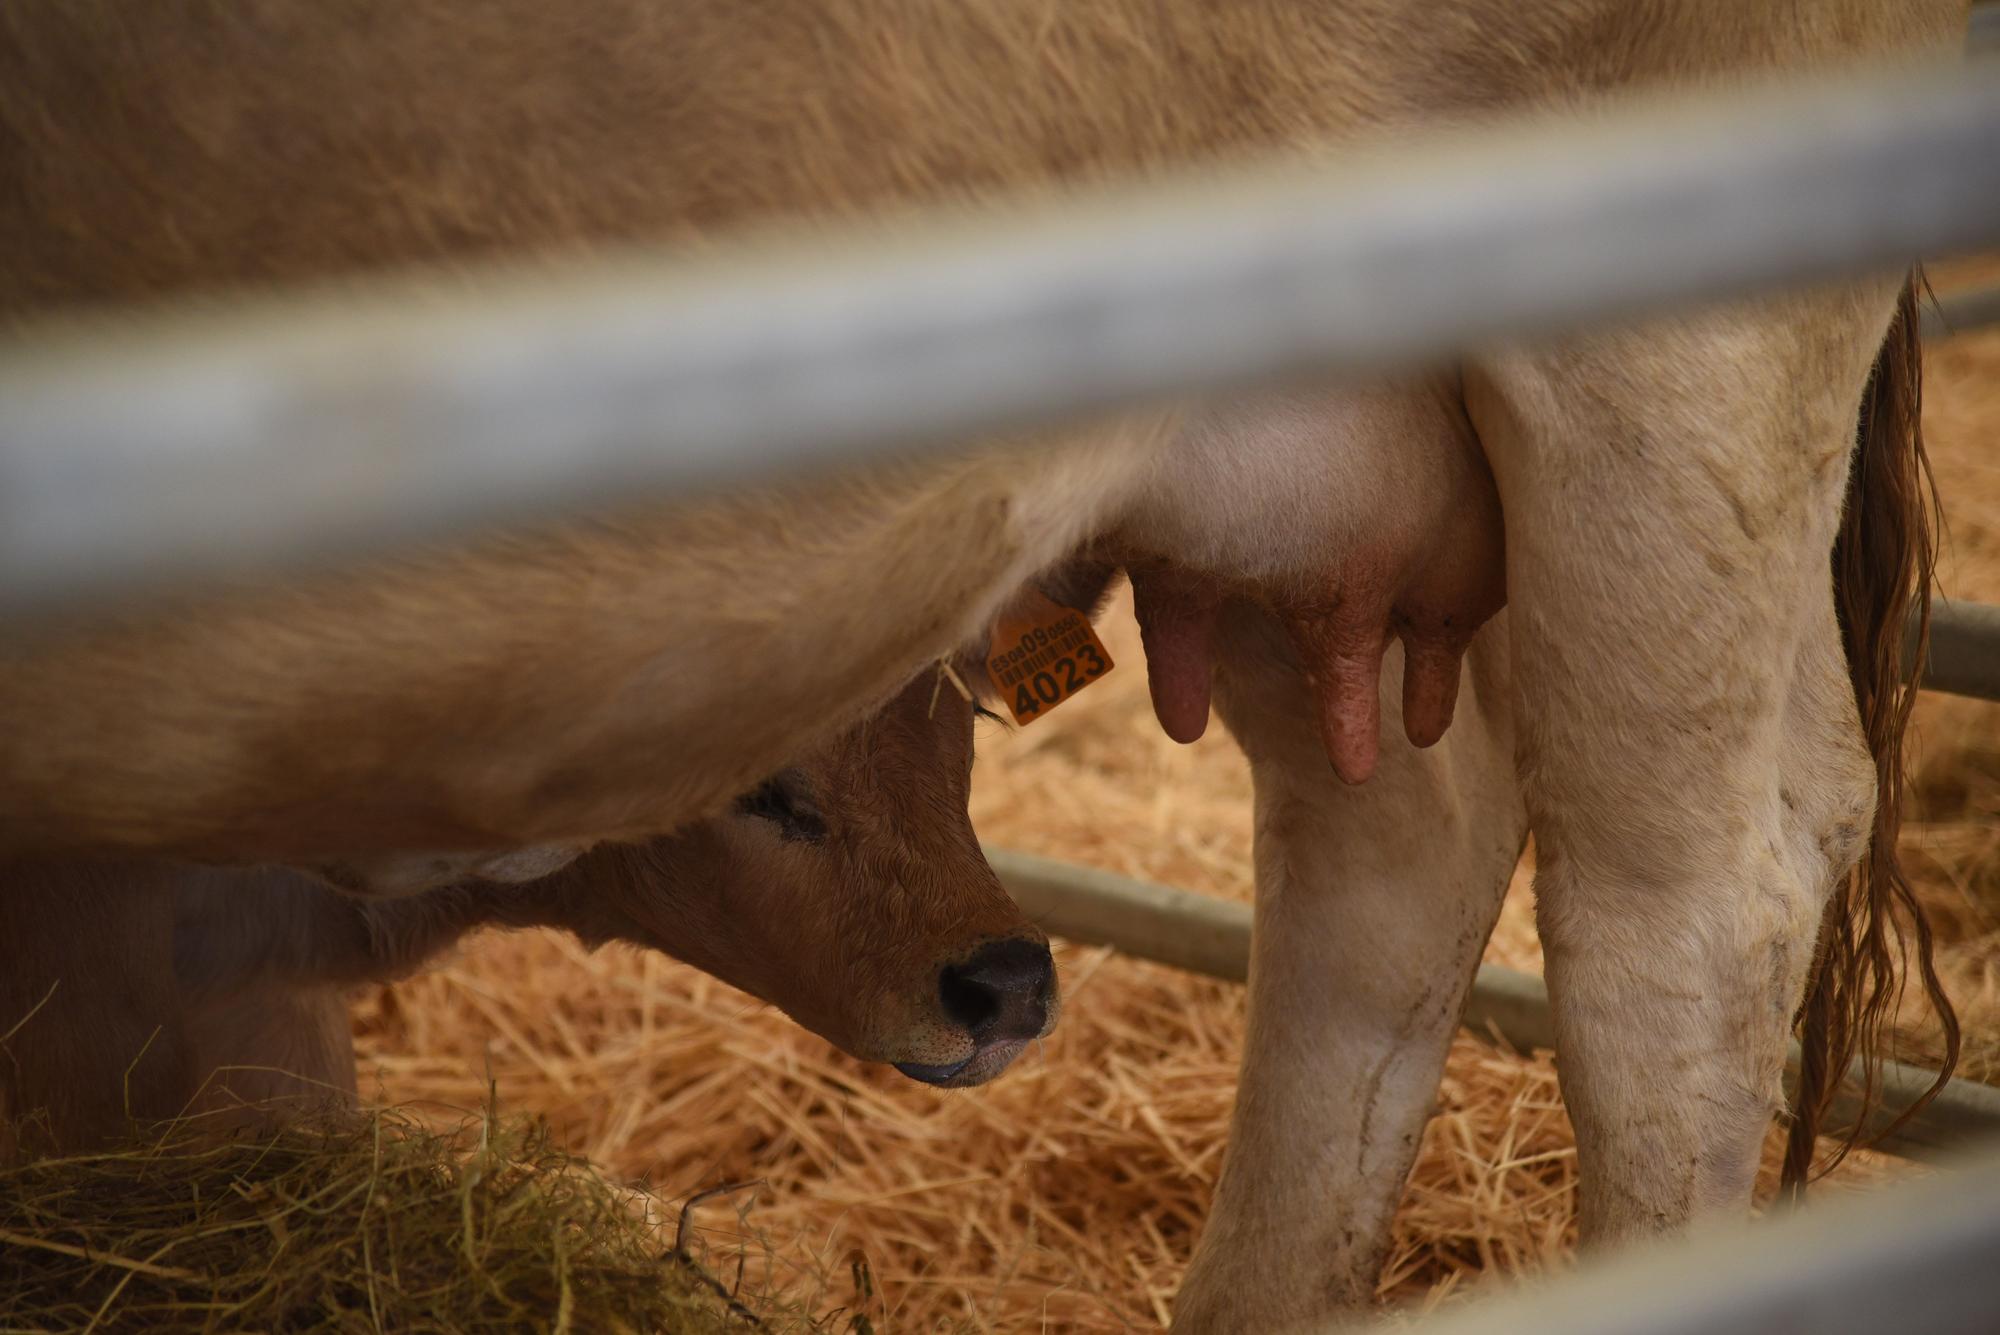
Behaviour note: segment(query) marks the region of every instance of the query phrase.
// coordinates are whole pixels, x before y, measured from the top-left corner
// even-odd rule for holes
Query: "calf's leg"
[[[197,1111],[244,1111],[253,1122],[264,1118],[352,1105],[357,1088],[349,1009],[337,987],[268,984],[209,999],[191,1008],[186,1028],[200,1087]]]
[[[190,1056],[179,1010],[171,956],[173,897],[135,880],[127,864],[87,862],[65,864],[17,862],[0,866],[0,1042],[0,1121],[20,1121],[18,1146],[39,1149],[78,1149],[113,1137],[133,1118],[148,1119],[178,1115],[192,1090]]]

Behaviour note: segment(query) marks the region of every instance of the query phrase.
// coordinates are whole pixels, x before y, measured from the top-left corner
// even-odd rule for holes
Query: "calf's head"
[[[859,1058],[892,1063],[910,1077],[939,1086],[973,1086],[997,1075],[1030,1041],[1048,1032],[1058,1016],[1057,987],[1047,942],[1002,889],[979,847],[967,813],[975,707],[926,670],[879,713],[740,798],[731,812],[645,844],[593,848],[562,874],[574,929],[587,940],[619,939],[665,951],[779,1007],[795,1020]]]

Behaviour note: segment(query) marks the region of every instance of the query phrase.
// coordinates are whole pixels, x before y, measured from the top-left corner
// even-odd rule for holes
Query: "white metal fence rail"
[[[361,553],[482,522],[535,517],[847,463],[922,443],[1306,369],[1365,371],[1430,359],[1494,337],[1547,330],[1968,247],[2000,232],[2000,78],[1981,68],[1643,106],[1595,122],[1465,134],[1379,160],[1228,173],[1192,184],[1148,187],[887,243],[877,234],[834,247],[767,248],[723,268],[636,259],[577,267],[564,281],[501,277],[476,292],[412,302],[412,283],[383,282],[369,293],[250,303],[229,316],[173,317],[44,335],[0,349],[0,613],[209,575]]]
[[[1935,1180],[1901,1186],[1864,1199],[1833,1202],[1776,1222],[1714,1228],[1694,1238],[1657,1246],[1520,1294],[1469,1306],[1415,1325],[1425,1335],[1991,1335],[2000,1322],[2000,1156],[1990,1153],[1953,1164],[1955,1170]]]
[[[1987,50],[2000,44],[2000,3],[1979,3],[1974,5],[1971,12],[1968,39],[1969,47],[1976,52]]]
[[[1923,334],[1926,339],[1939,339],[1958,333],[1969,332],[2000,323],[2000,284],[1944,296],[1934,308],[1926,308],[1923,317]]]
[[[1003,848],[985,849],[1003,884],[1033,920],[1049,932],[1080,943],[1112,946],[1126,954],[1224,980],[1246,981],[1251,955],[1252,909],[1245,905]],[[1988,1139],[2000,1139],[2000,1088],[1955,1079],[1928,1108],[1882,1138],[1878,1147],[1914,1160],[1936,1160]],[[1544,984],[1537,976],[1490,964],[1480,968],[1462,1023],[1474,1035],[1496,1035],[1521,1052],[1555,1047],[1553,1021]],[[1936,1073],[1891,1061],[1881,1073],[1880,1104],[1870,1111],[1866,1129],[1880,1133],[1932,1083]],[[1859,1103],[1850,1093],[1831,1112],[1835,1126],[1855,1116]],[[1788,1066],[1795,1072],[1799,1052],[1794,1044]]]

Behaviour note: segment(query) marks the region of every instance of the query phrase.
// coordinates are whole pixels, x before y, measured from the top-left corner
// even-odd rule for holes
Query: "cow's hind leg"
[[[1875,784],[1841,663],[1829,563],[1863,384],[1891,302],[1886,287],[1771,302],[1493,358],[1468,375],[1468,402],[1494,468],[1505,506],[1521,777],[1538,851],[1538,913],[1556,1022],[1563,1089],[1578,1134],[1585,1239],[1614,1240],[1675,1229],[1706,1208],[1746,1206],[1763,1137],[1779,1099],[1784,1046],[1809,967],[1822,907],[1865,841]]]
[[[1515,787],[1505,707],[1505,631],[1498,621],[1481,633],[1468,660],[1456,725],[1438,746],[1421,752],[1401,742],[1397,653],[1383,673],[1384,745],[1378,773],[1365,786],[1348,787],[1328,767],[1315,708],[1279,631],[1260,615],[1232,611],[1221,626],[1218,695],[1224,716],[1251,759],[1256,787],[1256,931],[1243,1076],[1219,1191],[1176,1310],[1176,1331],[1277,1330],[1366,1306],[1372,1299],[1388,1236],[1474,972],[1520,849],[1526,820]]]

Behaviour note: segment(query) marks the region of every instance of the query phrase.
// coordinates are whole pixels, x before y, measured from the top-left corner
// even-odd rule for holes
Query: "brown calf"
[[[616,939],[671,954],[767,1001],[846,1051],[936,1086],[968,1086],[990,1079],[1055,1022],[1059,1003],[1046,938],[1023,918],[985,862],[966,814],[974,707],[930,670],[915,679],[881,712],[739,798],[728,812],[639,845],[599,844],[548,876],[520,884],[469,882],[396,898],[358,899],[294,871],[194,869],[165,863],[79,866],[66,881],[44,868],[41,888],[0,898],[0,914],[33,920],[41,949],[4,952],[0,995],[55,991],[9,1042],[15,1063],[0,1075],[6,1104],[23,1113],[45,1108],[56,1136],[69,1141],[114,1128],[123,1115],[177,1114],[213,1079],[234,1096],[255,1099],[312,1088],[353,1091],[342,987],[409,974],[479,925],[564,927],[592,946]],[[76,931],[52,942],[46,923],[66,919]]]

